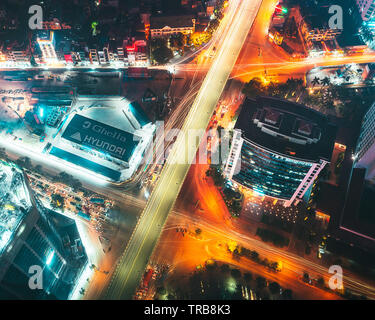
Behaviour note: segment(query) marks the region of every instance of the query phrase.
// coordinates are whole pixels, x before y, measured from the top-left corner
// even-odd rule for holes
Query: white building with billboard
[[[115,96],[79,96],[72,107],[72,112],[63,120],[57,134],[54,138],[49,154],[58,158],[108,180],[114,182],[122,182],[131,178],[140,165],[146,151],[152,143],[155,127],[144,113],[140,106],[135,103],[131,103],[123,97]]]

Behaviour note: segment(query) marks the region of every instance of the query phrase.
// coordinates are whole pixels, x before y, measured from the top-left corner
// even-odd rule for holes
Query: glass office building
[[[241,163],[242,161],[241,171],[235,176],[235,180],[244,186],[252,189],[261,195],[266,195],[283,199],[290,199],[302,181],[313,165],[312,163],[294,160],[271,152],[245,141],[242,147],[241,156]]]
[[[304,106],[287,101],[264,97],[259,97],[255,100],[246,99],[244,103],[235,127],[230,154],[224,171],[226,176],[244,187],[251,189],[260,195],[271,197],[285,201],[286,206],[290,205],[296,200],[301,200],[309,189],[318,175],[331,158],[336,134],[336,127],[331,124],[325,116]]]
[[[0,254],[0,299],[67,299],[74,286],[79,275],[87,263],[87,257],[83,247],[74,221],[70,219],[52,212],[48,212],[40,205],[29,187],[28,182],[21,169],[14,165],[0,160],[0,237],[1,241]],[[41,276],[40,281],[29,279],[38,272]],[[36,288],[29,283],[39,284]]]

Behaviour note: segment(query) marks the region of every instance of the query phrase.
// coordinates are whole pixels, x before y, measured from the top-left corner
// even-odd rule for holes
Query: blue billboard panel
[[[118,159],[128,162],[132,155],[139,141],[134,141],[133,134],[96,121],[80,115],[76,114],[72,119],[63,133],[62,138],[74,142],[83,146],[91,148]]]

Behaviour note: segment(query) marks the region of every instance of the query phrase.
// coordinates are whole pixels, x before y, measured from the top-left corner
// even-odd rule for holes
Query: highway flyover
[[[228,9],[225,30],[221,41],[216,49],[216,56],[213,62],[185,120],[181,133],[174,144],[162,171],[159,180],[152,193],[128,243],[119,261],[106,293],[103,299],[132,299],[150,257],[155,247],[169,213],[173,207],[181,187],[196,153],[198,147],[215,109],[250,29],[255,19],[262,1],[258,0],[231,0]],[[189,135],[191,131],[200,132],[194,144],[189,144]]]

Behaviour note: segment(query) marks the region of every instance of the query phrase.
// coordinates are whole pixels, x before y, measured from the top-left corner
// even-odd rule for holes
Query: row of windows
[[[52,251],[56,251],[56,249],[50,246],[49,242],[46,239],[35,227],[30,233],[26,240],[27,244],[31,247],[43,262],[44,264],[46,261],[48,256]],[[63,266],[63,262],[58,254],[56,253],[48,266],[54,273],[58,275],[60,271]]]
[[[296,161],[271,153],[244,141],[241,152],[241,165],[240,172],[233,177],[234,180],[247,187],[266,195],[284,199],[290,199],[293,195],[313,164],[300,161]]]

